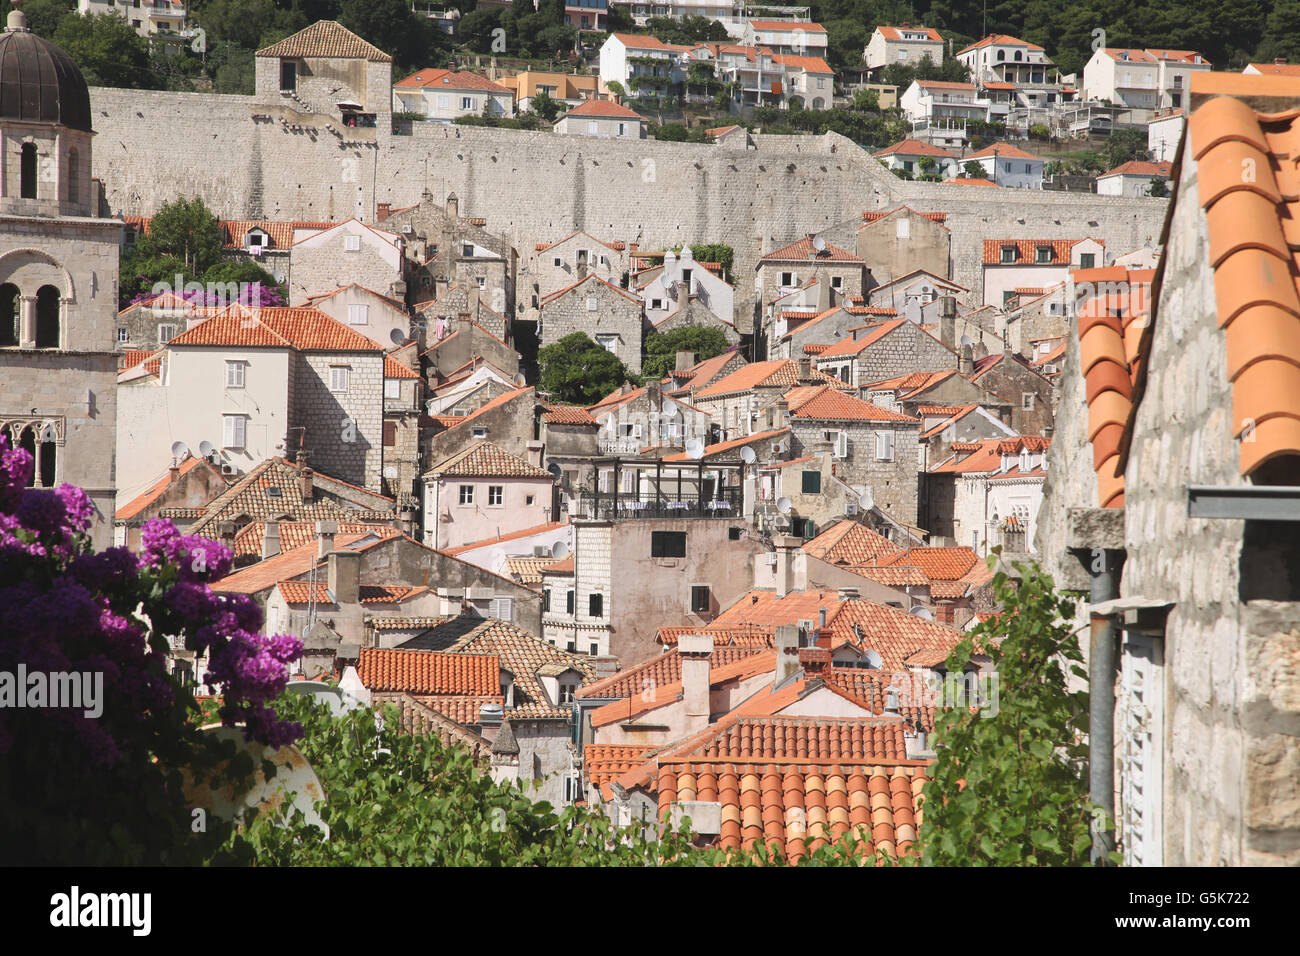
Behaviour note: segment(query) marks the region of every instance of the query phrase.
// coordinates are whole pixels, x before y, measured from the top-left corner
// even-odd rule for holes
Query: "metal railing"
[[[741,518],[743,511],[743,489],[736,487],[728,487],[714,491],[711,497],[688,497],[679,499],[668,496],[645,500],[632,493],[613,493],[594,496],[586,503],[592,517],[601,520],[636,519]]]

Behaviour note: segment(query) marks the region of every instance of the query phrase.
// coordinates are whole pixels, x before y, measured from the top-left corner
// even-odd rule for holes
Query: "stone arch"
[[[36,301],[35,348],[40,349],[59,349],[62,345],[62,328],[64,321],[63,298],[55,285],[45,284],[37,290]]]
[[[75,300],[75,288],[71,274],[63,264],[47,252],[34,248],[25,247],[11,250],[0,255],[0,282],[8,282],[21,287],[26,284],[36,286],[55,283],[51,282],[48,269],[41,267],[50,265],[57,271],[65,304]],[[29,279],[21,273],[25,270],[38,273]],[[33,289],[26,294],[35,294]],[[27,269],[30,265],[37,268]]]
[[[821,110],[825,108],[825,100],[821,97],[815,97],[812,102],[812,109],[817,110]]]

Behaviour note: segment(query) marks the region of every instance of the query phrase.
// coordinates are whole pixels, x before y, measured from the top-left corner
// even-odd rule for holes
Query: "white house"
[[[1156,162],[1172,162],[1186,125],[1186,115],[1182,109],[1173,109],[1157,113],[1148,125],[1148,153]]]
[[[644,139],[646,135],[644,119],[634,111],[620,104],[609,101],[587,100],[560,116],[554,124],[554,131],[559,134],[607,138]]]
[[[990,101],[979,96],[976,85],[969,83],[917,79],[912,83],[900,98],[899,105],[912,124],[915,132],[933,144],[959,148],[965,144],[967,137],[965,126],[967,120],[989,121]]]
[[[941,501],[940,515],[931,514],[932,520],[945,529],[956,546],[968,546],[985,556],[993,546],[1001,546],[1005,552],[1032,552],[1046,473],[1046,452],[1051,440],[1036,435],[1011,438],[953,443],[953,456],[929,470],[932,508]],[[951,483],[950,495],[944,495],[936,502],[936,486]]]
[[[1193,73],[1212,70],[1209,61],[1195,51],[1154,49],[1100,48],[1094,52],[1083,70],[1083,94],[1085,99],[1104,101],[1136,111],[1132,117],[1136,120],[1148,120],[1157,109],[1187,108],[1190,77]]]
[[[410,320],[404,303],[354,283],[329,292],[309,297],[306,304],[313,307],[366,336],[386,350],[410,337]]]
[[[1159,162],[1129,161],[1097,177],[1097,194],[1102,195],[1142,197],[1151,195],[1153,180],[1164,180],[1167,191],[1172,162]]]
[[[473,72],[427,68],[419,71],[393,85],[393,112],[413,113],[433,121],[450,122],[461,116],[489,115],[499,117],[514,116],[514,94],[511,90]]]
[[[1010,188],[1042,189],[1044,176],[1045,160],[1009,143],[995,143],[965,157],[962,163],[976,162],[984,172],[984,177],[1000,186]]]
[[[766,47],[779,54],[824,57],[828,47],[827,32],[823,26],[813,22],[793,20],[748,20],[741,38],[745,46]]]
[[[897,315],[906,317],[911,321],[921,325],[931,325],[939,320],[942,297],[953,296],[962,302],[970,290],[963,286],[922,269],[917,269],[907,274],[872,288],[867,297],[868,304],[877,307],[888,307],[894,309]]]
[[[943,178],[957,175],[961,165],[957,155],[936,145],[916,139],[906,139],[877,152],[872,155],[892,170],[899,170],[909,173],[914,178],[925,173],[921,160],[928,158],[935,163],[929,173]]]
[[[599,50],[599,75],[602,83],[619,82],[631,96],[641,84],[631,82],[635,79],[644,78],[652,83],[656,81],[674,83],[681,82],[686,74],[683,64],[684,54],[690,51],[690,46],[666,44],[652,36],[612,33]]]
[[[928,55],[935,65],[943,63],[944,43],[938,31],[929,27],[906,24],[900,27],[877,25],[862,55],[869,70],[877,70],[894,63],[907,66],[916,66]]]
[[[1088,237],[1080,239],[983,239],[983,304],[1001,307],[1011,298],[1024,294],[1016,291],[1026,289],[1045,290],[1067,280],[1071,270],[1106,266],[1103,240]]]
[[[720,319],[734,323],[734,287],[708,269],[695,263],[690,246],[683,246],[680,258],[670,250],[665,253],[663,266],[654,277],[637,290],[644,300],[647,320],[656,325],[678,309],[684,295],[692,297]]]
[[[1054,77],[1054,64],[1042,47],[1008,35],[989,35],[956,53],[956,58],[970,69],[973,79],[982,86],[990,84],[1010,84],[1015,103],[1024,107],[1044,107],[1062,101],[1062,85]]]
[[[156,34],[177,33],[182,30],[186,16],[186,7],[182,0],[107,0],[78,0],[77,11],[82,16],[116,14],[129,21],[132,28],[141,36]]]

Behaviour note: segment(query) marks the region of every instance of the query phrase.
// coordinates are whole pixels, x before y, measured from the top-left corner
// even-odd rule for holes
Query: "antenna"
[[[200,442],[199,447],[200,455],[205,458],[209,458],[216,453],[216,448],[207,439]]]
[[[179,440],[172,443],[170,450],[173,457],[180,461],[186,460],[190,454],[189,448],[185,442]]]
[[[400,346],[404,343],[407,337],[405,333],[399,328],[393,328],[390,333],[390,339],[394,345]]]
[[[705,450],[705,446],[702,440],[698,438],[690,438],[685,445],[685,450],[688,457],[694,460],[701,460],[704,456]]]
[[[664,398],[661,405],[661,412],[663,416],[671,417],[675,415],[677,411],[677,404],[670,398]]]
[[[792,503],[788,497],[782,496],[777,499],[776,506],[779,513],[783,515],[788,515],[792,509]]]
[[[820,253],[826,250],[826,241],[820,236],[815,236],[812,240],[812,244],[815,250]]]
[[[502,549],[498,548],[494,548],[488,555],[488,565],[490,570],[495,574],[502,575],[505,570],[508,557]]]
[[[740,456],[743,462],[747,464],[752,464],[757,461],[757,455],[751,446],[743,446],[740,451]]]
[[[563,541],[556,541],[551,548],[551,554],[554,559],[561,560],[569,555],[570,549],[567,543]]]

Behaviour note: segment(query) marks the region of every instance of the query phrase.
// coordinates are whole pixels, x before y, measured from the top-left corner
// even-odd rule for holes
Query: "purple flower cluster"
[[[141,554],[120,547],[93,553],[86,535],[95,512],[83,490],[66,484],[54,490],[26,488],[32,473],[32,456],[0,435],[0,671],[15,672],[20,663],[29,671],[103,674],[103,718],[95,720],[74,709],[42,709],[40,718],[60,722],[81,740],[89,760],[112,764],[126,751],[143,746],[158,726],[158,715],[173,707],[179,687],[168,673],[160,634],[180,636],[188,647],[209,654],[209,681],[222,686],[224,724],[244,723],[246,736],[279,747],[302,736],[301,726],[279,720],[268,704],[285,689],[289,664],[301,654],[301,642],[293,636],[262,636],[262,612],[248,596],[215,594],[209,585],[232,569],[232,551],[220,543],[195,535],[181,535],[170,522],[156,518],[143,525]],[[9,751],[18,740],[16,720],[31,720],[31,712],[0,707],[0,755]]]

